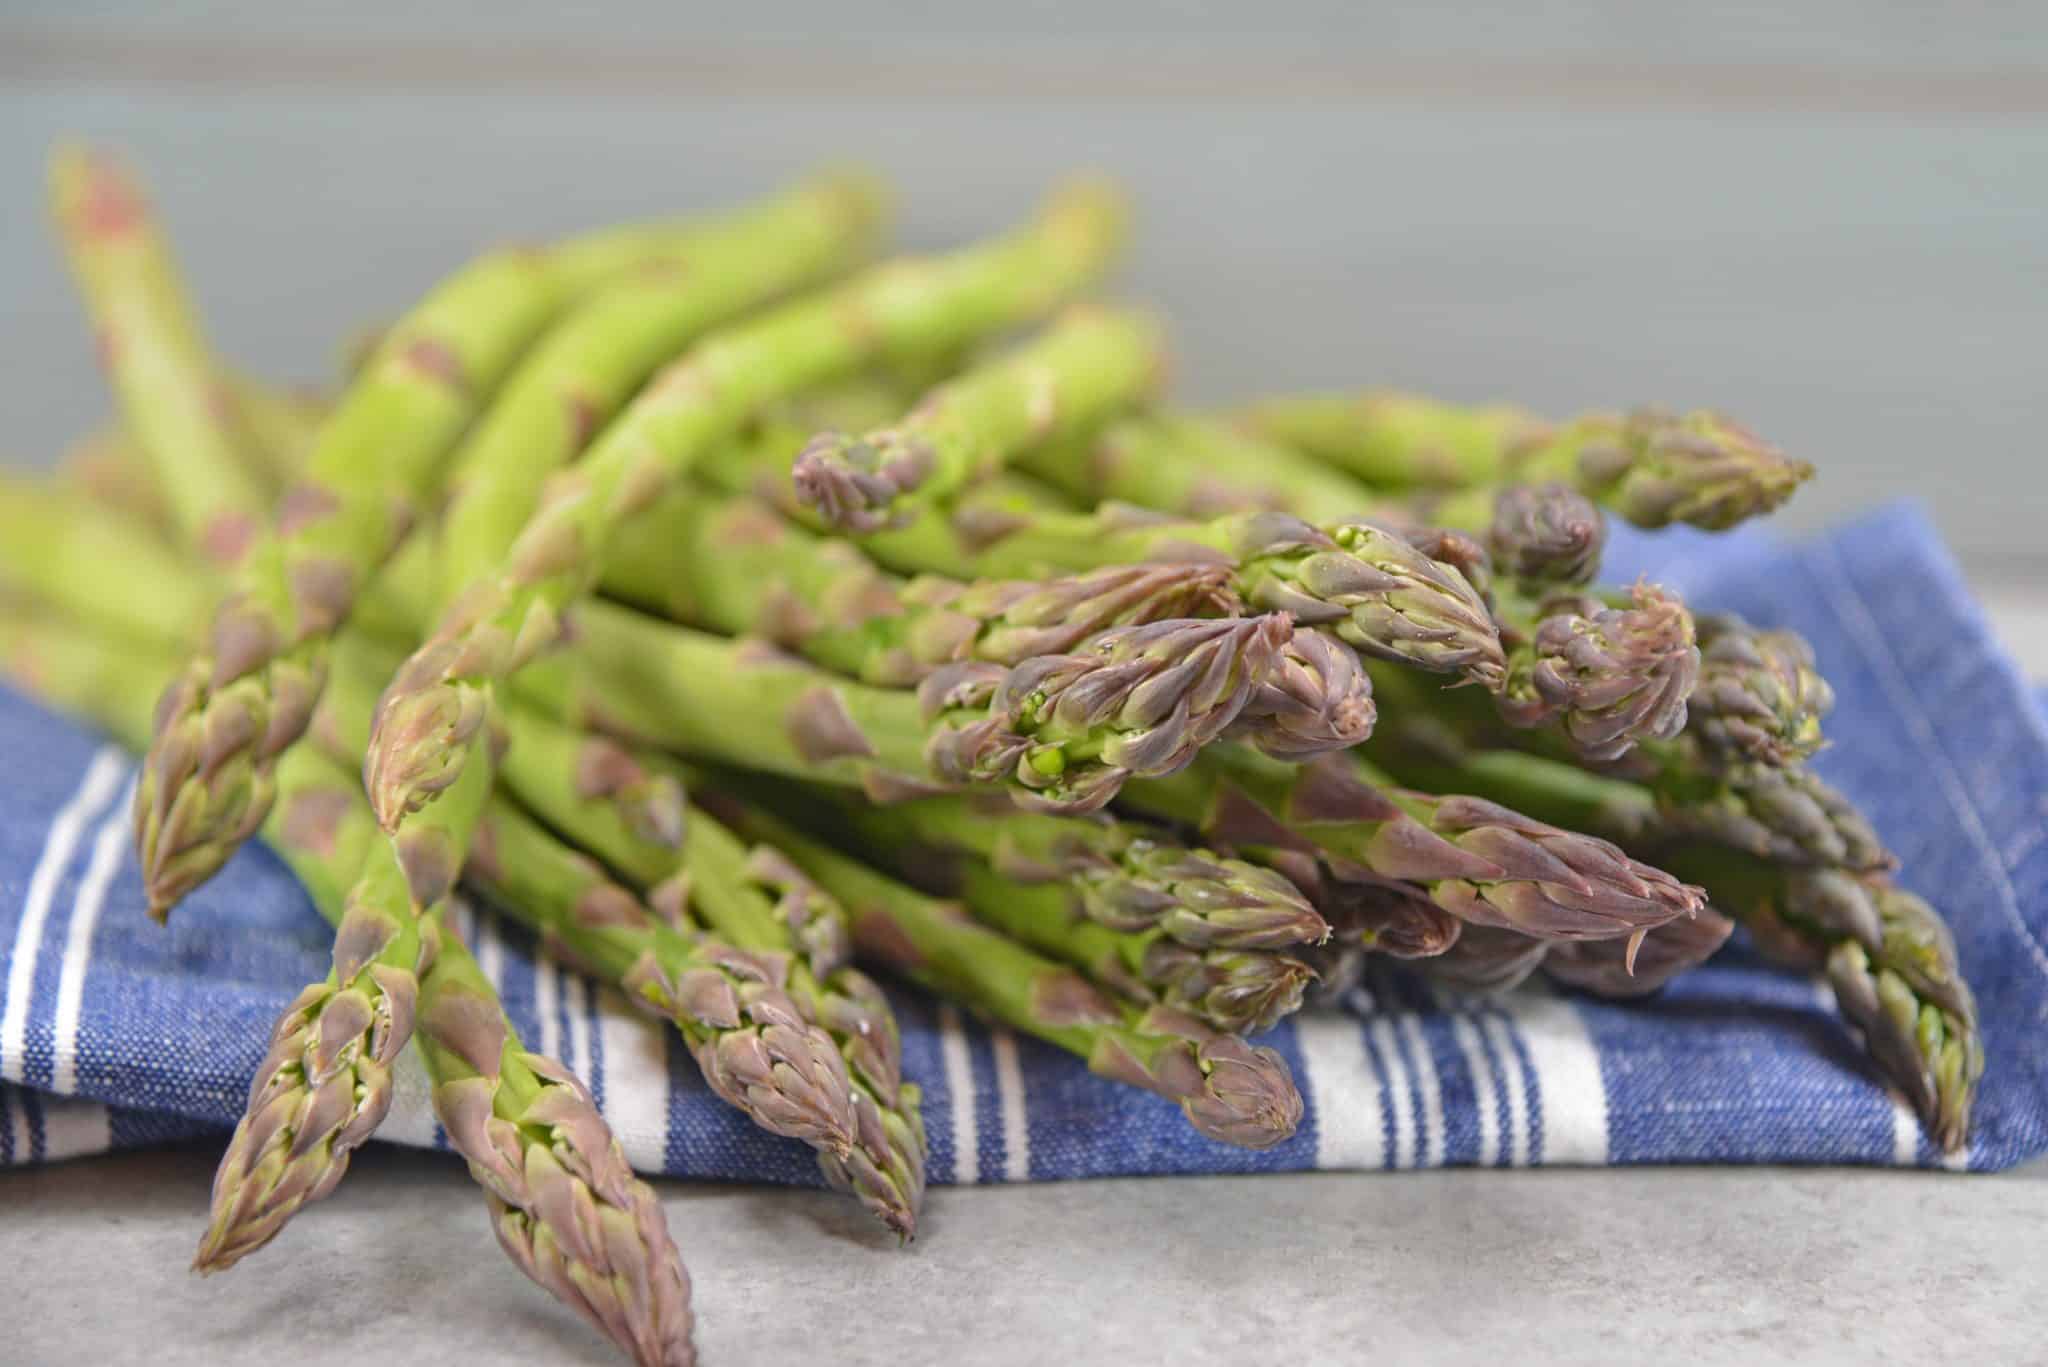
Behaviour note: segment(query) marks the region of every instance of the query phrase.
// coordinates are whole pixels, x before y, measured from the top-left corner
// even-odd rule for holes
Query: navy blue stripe
[[[1542,1117],[1542,1085],[1518,1023],[1506,1013],[1495,1008],[1489,1008],[1494,1016],[1502,1022],[1513,1049],[1520,1072],[1524,1080],[1527,1130],[1527,1161],[1532,1166],[1541,1164],[1544,1156],[1544,1131]]]

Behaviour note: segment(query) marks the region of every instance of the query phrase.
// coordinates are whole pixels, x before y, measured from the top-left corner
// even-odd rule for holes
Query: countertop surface
[[[874,1237],[852,1203],[828,1193],[661,1185],[670,1222],[694,1274],[699,1350],[706,1365],[1098,1364],[1389,1363],[1474,1364],[2039,1363],[2040,1252],[2048,1238],[2048,1163],[2003,1176],[1785,1169],[1470,1171],[1130,1180],[932,1191],[922,1239],[902,1251]],[[614,1362],[607,1345],[523,1279],[492,1245],[480,1197],[455,1159],[373,1146],[358,1159],[341,1196],[303,1212],[277,1243],[229,1272],[202,1281],[184,1271],[204,1216],[213,1149],[201,1146],[0,1175],[0,1253],[13,1301],[2,1359],[14,1367],[91,1363],[192,1367]]]

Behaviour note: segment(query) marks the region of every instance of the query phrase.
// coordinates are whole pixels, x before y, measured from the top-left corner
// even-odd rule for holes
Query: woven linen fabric
[[[934,1181],[964,1183],[1121,1174],[1479,1165],[1792,1162],[2006,1167],[2048,1149],[2048,728],[2036,697],[1998,648],[1948,554],[1919,510],[1900,505],[1794,546],[1755,533],[1616,535],[1608,577],[1654,574],[1703,609],[1726,608],[1807,634],[1840,698],[1817,768],[1862,804],[1903,860],[1903,881],[1949,917],[1982,1012],[1988,1062],[1968,1153],[1943,1159],[1865,1061],[1818,981],[1763,965],[1741,940],[1649,1002],[1611,1005],[1535,986],[1485,1004],[1445,999],[1397,970],[1374,976],[1344,1011],[1303,1014],[1263,1037],[1288,1059],[1307,1101],[1298,1135],[1263,1153],[1234,1149],[1199,1138],[1170,1104],[1092,1076],[1076,1059],[907,990],[895,990],[909,1075],[923,1086]],[[330,935],[281,863],[251,847],[159,929],[147,921],[127,832],[133,761],[116,748],[12,694],[0,694],[0,750],[8,759],[0,818],[0,1164],[22,1164],[221,1131],[237,1118],[273,1020],[304,983],[325,976]],[[815,1183],[811,1151],[759,1131],[708,1093],[678,1038],[630,1013],[620,997],[536,956],[531,939],[482,911],[455,918],[531,1046],[562,1058],[589,1082],[635,1165],[650,1174]],[[411,1051],[382,1138],[419,1146],[442,1143]]]

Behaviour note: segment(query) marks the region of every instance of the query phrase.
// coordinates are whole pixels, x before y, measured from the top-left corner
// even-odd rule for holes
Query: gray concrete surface
[[[1734,1169],[1439,1173],[1140,1180],[934,1191],[923,1240],[903,1252],[874,1239],[849,1203],[825,1193],[661,1186],[696,1281],[699,1347],[707,1367],[799,1362],[837,1367],[1010,1364],[1472,1364],[2040,1363],[2040,1251],[2048,1237],[2048,1163],[1996,1179],[1912,1173]],[[306,1211],[276,1245],[229,1273],[202,1281],[183,1271],[203,1217],[213,1152],[201,1147],[0,1175],[0,1266],[9,1270],[0,1359],[15,1367],[78,1363],[226,1367],[247,1364],[611,1363],[608,1349],[569,1314],[529,1287],[491,1245],[477,1194],[453,1159],[374,1147],[358,1160],[343,1198]]]

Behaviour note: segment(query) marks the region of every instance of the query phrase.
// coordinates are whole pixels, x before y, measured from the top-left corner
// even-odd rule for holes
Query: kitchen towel
[[[1398,970],[1375,974],[1342,1011],[1307,1012],[1262,1037],[1289,1060],[1307,1104],[1292,1140],[1257,1154],[1202,1140],[1169,1104],[1091,1076],[1075,1059],[907,990],[895,990],[909,1075],[923,1087],[934,1182],[974,1183],[1122,1174],[1480,1165],[1791,1162],[2006,1167],[2048,1149],[2048,725],[2033,693],[1998,647],[1938,536],[1918,509],[1900,505],[1792,545],[1761,533],[1616,535],[1608,576],[1647,574],[1682,590],[1699,609],[1729,609],[1806,634],[1839,698],[1817,768],[1859,802],[1903,861],[1902,879],[1949,918],[1982,1013],[1988,1063],[1967,1153],[1941,1156],[1863,1058],[1819,981],[1764,965],[1741,940],[1649,1002],[1613,1005],[1534,985],[1487,1004],[1446,999]],[[11,693],[0,697],[0,1069],[0,1165],[34,1162],[221,1131],[236,1119],[274,1019],[302,985],[326,974],[330,934],[278,860],[252,846],[160,928],[147,921],[127,831],[133,761],[119,749]],[[678,1039],[630,1012],[619,997],[537,956],[531,939],[482,908],[455,917],[531,1046],[561,1058],[589,1082],[637,1168],[682,1177],[815,1183],[811,1151],[756,1129],[711,1096]],[[418,1063],[408,1052],[383,1138],[421,1146],[440,1142]]]

